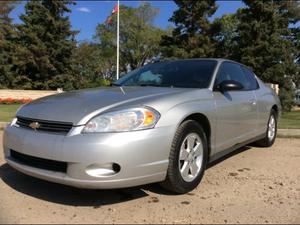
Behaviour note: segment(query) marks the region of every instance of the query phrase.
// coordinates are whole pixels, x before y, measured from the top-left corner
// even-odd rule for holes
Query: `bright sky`
[[[76,36],[78,41],[88,40],[86,41],[92,40],[97,24],[103,23],[110,14],[113,8],[117,1],[110,1],[102,0],[94,1],[82,0],[80,1],[75,1],[78,3],[76,5],[71,7],[72,13],[70,16],[72,27],[72,29],[79,30],[81,32]],[[177,8],[176,4],[172,1],[148,1],[155,7],[160,9],[160,12],[155,21],[155,25],[160,27],[165,28],[169,25],[173,25],[168,21],[172,14]],[[224,14],[236,12],[237,9],[243,6],[242,1],[236,0],[225,0],[221,1],[216,1],[219,6],[218,10],[213,17],[219,17]],[[24,6],[26,3],[24,0],[12,13],[12,17],[16,23],[20,23],[18,16],[24,12]],[[123,1],[121,0],[121,4],[136,7],[142,2],[140,1]]]

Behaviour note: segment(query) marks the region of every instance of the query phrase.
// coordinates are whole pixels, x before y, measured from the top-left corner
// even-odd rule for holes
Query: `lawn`
[[[280,118],[279,128],[282,129],[300,129],[300,111],[298,110],[294,110],[294,111],[286,113],[283,113],[281,119]],[[18,104],[14,105],[1,105],[0,103],[0,122],[7,122],[11,121],[14,116],[16,111],[21,105]]]
[[[4,105],[0,104],[0,122],[10,122],[14,117],[17,110],[21,105],[19,104],[8,105]]]
[[[282,129],[300,129],[300,111],[298,110],[296,110],[291,112],[285,113],[283,113],[279,123],[279,128]]]

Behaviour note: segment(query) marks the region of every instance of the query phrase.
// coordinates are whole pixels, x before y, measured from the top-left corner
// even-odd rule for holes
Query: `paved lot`
[[[184,195],[171,195],[165,192],[157,185],[148,185],[141,187],[119,190],[81,190],[43,181],[23,175],[17,172],[4,163],[2,150],[0,154],[0,222],[5,223],[129,223],[258,223],[300,223],[300,139],[278,139],[274,147],[267,149],[250,147],[239,149],[238,154],[234,154],[208,169],[200,186],[191,193]],[[0,132],[0,142],[2,146],[2,133]]]

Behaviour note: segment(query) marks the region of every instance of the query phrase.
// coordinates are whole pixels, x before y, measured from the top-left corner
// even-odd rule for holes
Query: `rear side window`
[[[246,76],[247,81],[248,79],[247,83],[248,87],[246,88],[249,90],[255,90],[259,88],[259,86],[255,76],[253,72],[249,69],[245,67],[242,67],[244,72]]]
[[[257,82],[254,76],[250,70],[246,72],[244,67],[236,63],[227,62],[223,62],[221,66],[220,67],[216,81],[215,85],[217,85],[224,81],[231,80],[241,83],[244,87],[243,91],[248,91],[257,89]]]

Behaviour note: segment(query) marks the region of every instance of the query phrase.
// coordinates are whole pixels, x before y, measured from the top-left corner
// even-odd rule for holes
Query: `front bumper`
[[[5,159],[10,166],[28,175],[49,181],[82,188],[104,189],[130,187],[135,186],[162,181],[165,179],[168,164],[169,152],[173,135],[171,127],[164,127],[134,132],[114,133],[92,134],[82,134],[71,131],[67,136],[34,131],[29,129],[12,126],[8,126],[4,132],[3,142]],[[66,173],[36,168],[18,161],[11,157],[11,150],[27,155],[45,159],[68,163]],[[100,175],[89,172],[89,168],[101,167],[113,163],[120,165],[120,171],[112,175]]]

